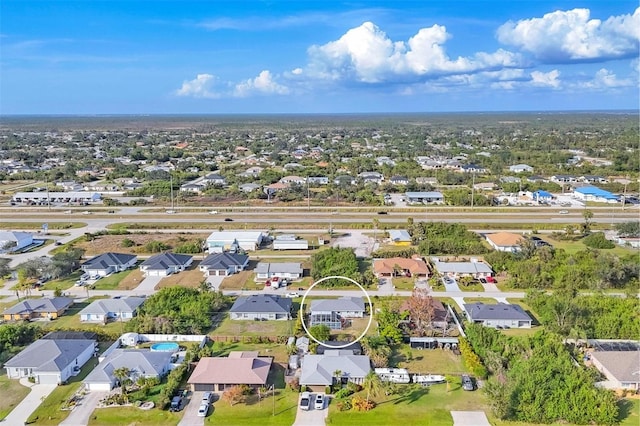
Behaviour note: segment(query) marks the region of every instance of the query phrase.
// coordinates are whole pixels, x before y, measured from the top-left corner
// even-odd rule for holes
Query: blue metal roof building
[[[615,203],[619,201],[619,197],[607,191],[601,189],[594,186],[585,186],[583,187],[578,187],[574,189],[574,197],[586,201],[591,201],[611,203]]]

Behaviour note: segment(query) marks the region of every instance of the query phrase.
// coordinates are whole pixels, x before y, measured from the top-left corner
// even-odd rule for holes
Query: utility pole
[[[475,208],[474,207],[474,199],[475,181],[475,173],[473,173],[472,176],[472,185],[471,202],[471,209]]]
[[[275,384],[272,384],[271,389],[272,387],[273,405],[273,409],[272,416],[275,416]]]
[[[306,178],[307,190],[307,205],[309,212],[310,210],[310,196],[309,181],[309,177]]]
[[[45,182],[47,194],[47,205],[49,211],[51,209],[50,196],[48,182],[48,176],[45,172]]]

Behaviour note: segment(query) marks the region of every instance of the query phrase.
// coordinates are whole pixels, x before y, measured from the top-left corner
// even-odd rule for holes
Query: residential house
[[[554,175],[549,179],[553,182],[561,185],[564,184],[570,184],[578,182],[578,180],[576,176],[570,175]]]
[[[82,270],[92,276],[99,276],[103,277],[114,273],[124,271],[135,266],[137,259],[137,255],[109,252],[107,252],[94,257],[85,262],[81,267]]]
[[[414,204],[418,203],[427,204],[439,204],[444,202],[444,197],[442,193],[435,191],[429,191],[427,192],[406,192],[405,194],[406,202],[409,204]]]
[[[532,319],[519,305],[515,304],[500,303],[494,304],[486,304],[479,302],[474,303],[464,304],[463,307],[467,318],[470,322],[482,324],[482,326],[500,328],[531,328],[532,323]]]
[[[520,183],[521,181],[522,180],[518,177],[512,176],[501,176],[500,178],[500,182],[505,183]]]
[[[431,259],[436,270],[441,275],[457,278],[466,276],[474,278],[484,278],[493,276],[493,271],[488,264],[473,259],[467,262],[443,262],[435,257]]]
[[[390,183],[394,185],[406,185],[409,183],[409,179],[405,176],[399,176],[395,175],[397,176],[392,176],[389,180]]]
[[[310,186],[311,185],[327,185],[329,182],[329,178],[325,176],[316,176],[314,177],[308,177],[307,180]]]
[[[436,177],[417,177],[415,182],[419,185],[437,185],[438,181]]]
[[[134,383],[139,377],[160,379],[170,372],[173,353],[165,351],[153,351],[146,349],[115,349],[104,358],[91,372],[83,381],[86,387],[90,391],[98,391],[107,392],[113,389],[118,383],[118,379],[113,373],[120,368],[127,368],[130,372],[129,377]]]
[[[443,329],[447,329],[451,317],[450,313],[444,305],[440,300],[432,297],[430,300],[431,305],[433,314],[431,321],[432,328]],[[407,300],[400,306],[400,312],[408,312],[408,320],[410,323],[411,319],[409,309],[409,305]]]
[[[260,231],[214,231],[207,238],[206,243],[209,253],[218,253],[230,249],[233,245],[246,251],[254,251],[258,249],[263,242],[264,234]]]
[[[551,202],[555,197],[553,194],[543,190],[538,190],[528,194],[531,198],[533,200],[540,204],[547,204]]]
[[[303,177],[292,175],[289,176],[285,176],[278,181],[283,184],[292,185],[290,184],[305,185],[307,180]]]
[[[600,183],[608,183],[609,181],[608,179],[602,176],[592,175],[583,175],[578,178],[579,181],[589,184]]]
[[[140,269],[144,274],[146,276],[166,276],[186,270],[191,264],[193,260],[193,256],[189,255],[169,253],[168,252],[152,256],[140,265]]]
[[[255,389],[266,386],[268,377],[273,361],[273,357],[259,357],[257,351],[253,352],[247,351],[242,352],[233,351],[226,357],[205,357],[201,358],[187,382],[190,386],[193,392],[209,391],[218,392],[222,392],[231,387],[238,385],[247,385]]]
[[[255,166],[249,168],[243,172],[239,174],[240,177],[244,177],[257,178],[264,169],[261,167]]]
[[[144,303],[146,299],[141,297],[132,297],[105,299],[101,299],[95,300],[79,312],[81,322],[96,322],[105,324],[111,320],[116,320],[125,321],[129,320],[135,316],[139,307]]]
[[[9,379],[31,377],[39,384],[65,384],[71,376],[76,374],[94,354],[97,347],[96,340],[90,339],[60,339],[56,340],[46,339],[38,339],[4,364]]]
[[[335,185],[342,186],[356,185],[356,180],[354,177],[347,175],[341,175],[336,177],[333,181]]]
[[[408,231],[404,230],[389,230],[389,239],[393,245],[400,246],[410,246],[412,242],[412,238]]]
[[[534,168],[528,165],[524,164],[515,164],[517,165],[513,165],[509,166],[509,171],[515,173],[532,173],[534,170]]]
[[[39,318],[55,319],[62,315],[74,303],[73,299],[66,297],[56,297],[50,298],[42,297],[44,298],[28,299],[19,302],[3,312],[3,317],[5,321],[20,320],[31,320]]]
[[[573,197],[579,200],[587,202],[588,201],[607,203],[614,204],[620,202],[619,197],[615,195],[608,191],[603,190],[594,186],[584,186],[575,188],[573,193]]]
[[[265,281],[277,277],[281,279],[284,278],[291,280],[297,280],[303,277],[303,269],[301,263],[290,262],[278,263],[271,263],[259,262],[256,267],[256,281]]]
[[[625,247],[629,247],[637,249],[640,248],[640,238],[638,237],[617,237],[616,242],[620,245]]]
[[[267,194],[273,194],[279,191],[281,191],[289,188],[291,184],[280,182],[275,182],[275,183],[268,185],[264,187]]]
[[[252,192],[261,188],[261,185],[253,183],[244,183],[246,184],[239,185],[239,189],[244,192],[247,193],[248,193]]]
[[[27,232],[7,231],[0,231],[0,253],[9,252],[16,252],[21,250],[32,245],[33,243],[33,235]]]
[[[381,183],[385,180],[382,174],[378,172],[363,172],[359,174],[358,173],[358,178],[365,184],[370,183],[374,183],[378,185],[383,184]]]
[[[227,276],[245,270],[249,263],[249,256],[238,253],[223,252],[208,255],[199,265],[200,271],[204,272],[205,277],[212,276]]]
[[[597,385],[608,389],[619,390],[631,390],[637,393],[640,389],[640,352],[635,349],[630,351],[595,351],[591,352],[591,361],[594,367],[606,377],[607,381],[597,383]]]
[[[258,295],[241,296],[237,299],[229,311],[231,320],[287,320],[291,319],[292,307],[292,303],[291,299],[272,294],[256,294]]]
[[[467,173],[472,173],[483,174],[487,172],[487,169],[481,166],[471,163],[461,166],[459,170],[462,172]]]
[[[371,363],[369,357],[365,355],[354,355],[352,351],[336,350],[325,350],[324,354],[320,355],[314,355],[308,354],[303,357],[302,362],[301,374],[299,382],[301,385],[310,387],[314,391],[324,392],[326,386],[330,386],[335,383],[344,384],[350,382],[361,385],[367,375],[371,370]],[[338,376],[334,374],[340,372]]]
[[[363,298],[359,297],[351,297],[346,296],[336,299],[319,299],[311,301],[310,312],[310,326],[321,325],[326,325],[331,329],[341,329],[347,324],[349,319],[354,318],[363,318],[365,313],[365,304]]]
[[[201,182],[205,185],[223,186],[227,183],[226,182],[225,178],[219,174],[215,173],[212,173],[208,174],[203,178]]]
[[[484,191],[490,191],[495,189],[496,188],[496,184],[492,182],[480,182],[474,184],[473,187],[475,190]]]
[[[205,190],[205,185],[201,183],[187,183],[180,186],[180,191],[183,192],[200,193]]]
[[[416,257],[410,259],[398,257],[390,258],[374,259],[373,266],[374,273],[377,278],[391,278],[399,275],[403,276],[419,278],[428,278],[429,274],[429,268],[422,258]]]
[[[532,183],[536,183],[547,182],[548,180],[541,176],[535,175],[531,175],[533,176],[528,176],[526,179],[526,181]]]
[[[298,238],[292,234],[288,234],[284,235],[278,235],[273,242],[273,250],[307,250],[309,247],[309,242],[306,240]]]
[[[499,233],[486,234],[485,237],[487,241],[495,250],[499,251],[515,253],[521,251],[521,244],[526,240],[522,235],[513,233],[505,232],[497,232]]]

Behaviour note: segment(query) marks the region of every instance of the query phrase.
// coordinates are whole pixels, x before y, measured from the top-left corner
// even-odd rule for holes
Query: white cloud
[[[546,73],[539,71],[535,71],[531,72],[531,85],[541,87],[548,87],[556,89],[560,87],[561,83],[558,77],[560,76],[560,72],[556,69]]]
[[[290,92],[286,86],[279,84],[273,80],[271,73],[267,70],[263,70],[255,79],[248,79],[236,85],[234,91],[233,95],[237,97],[245,97],[256,94],[268,94],[285,95]]]
[[[557,11],[546,14],[541,18],[524,19],[517,22],[509,21],[497,29],[497,39],[502,43],[514,46],[531,53],[540,60],[547,63],[561,63],[584,60],[604,60],[637,56],[640,43],[640,7],[634,13],[610,17],[606,20],[590,19],[590,9],[575,9],[567,11]]]
[[[393,42],[386,34],[371,22],[366,22],[360,26],[349,30],[339,39],[320,46],[314,45],[308,51],[310,57],[307,74],[318,78],[336,81],[347,81],[351,80],[361,83],[413,82],[448,74],[461,74],[496,68],[518,66],[521,62],[519,56],[504,50],[491,53],[480,52],[472,57],[449,58],[443,46],[450,37],[444,26],[435,25],[429,28],[423,28],[406,42],[402,41]]]
[[[620,79],[611,71],[603,68],[597,71],[593,79],[580,85],[582,88],[599,90],[600,89],[611,89],[616,88],[631,87],[635,83],[630,79]]]
[[[180,89],[176,90],[175,94],[179,96],[189,96],[199,98],[219,98],[220,94],[210,91],[216,78],[210,74],[198,74],[194,80],[185,80]]]

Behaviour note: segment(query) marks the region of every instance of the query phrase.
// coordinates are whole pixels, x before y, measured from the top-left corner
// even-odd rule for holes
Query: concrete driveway
[[[30,393],[7,415],[3,421],[4,424],[11,425],[24,425],[29,417],[41,403],[58,385],[32,384],[27,381],[27,379],[20,379],[20,383],[31,388]]]
[[[208,276],[206,280],[209,285],[210,289],[214,291],[218,291],[220,286],[222,282],[225,277],[223,276]]]
[[[308,411],[300,409],[299,402],[298,405],[295,422],[294,422],[293,426],[325,426],[325,420],[328,415],[328,405],[330,400],[325,397],[325,407],[321,410],[317,410],[313,407],[313,403]],[[312,393],[312,403],[315,399],[316,393]]]
[[[481,411],[451,411],[454,426],[491,426],[487,418],[485,413]]]
[[[198,411],[204,392],[189,392],[189,394],[186,401],[184,401],[183,416],[181,420],[178,424],[178,426],[200,426],[204,425],[204,417],[200,417],[197,415]],[[212,415],[211,414],[213,410],[210,407],[208,415]]]
[[[145,277],[141,282],[136,288],[132,290],[132,293],[136,295],[152,295],[155,291],[156,285],[165,277],[157,276],[152,276],[148,277]]]
[[[88,424],[90,417],[97,406],[100,400],[108,394],[108,392],[94,392],[87,393],[66,419],[59,424],[62,426],[83,426]]]
[[[443,277],[442,281],[444,285],[446,292],[461,292],[456,280],[454,278],[450,278],[451,282],[451,284],[448,284]]]

